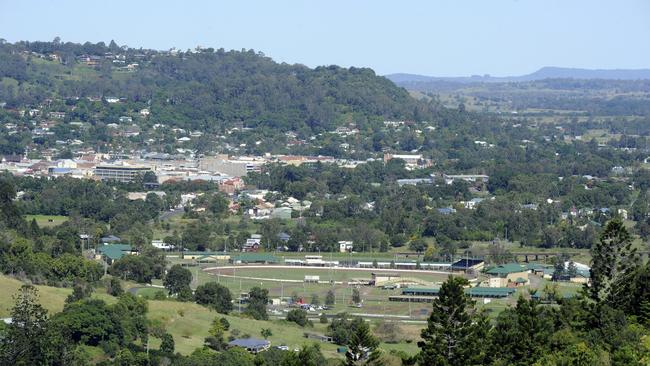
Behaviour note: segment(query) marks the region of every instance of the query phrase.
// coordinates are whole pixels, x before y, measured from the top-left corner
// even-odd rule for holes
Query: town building
[[[94,173],[95,177],[101,180],[114,180],[126,183],[133,182],[136,178],[136,177],[144,175],[147,172],[152,171],[151,167],[139,166],[115,165],[100,165],[95,168]]]

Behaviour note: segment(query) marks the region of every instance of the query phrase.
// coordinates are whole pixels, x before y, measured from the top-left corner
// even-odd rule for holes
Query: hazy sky
[[[291,1],[274,0],[256,1],[122,0],[101,1],[31,0],[0,0],[0,37],[9,40],[50,40],[59,35],[63,41],[91,42],[116,40],[117,44],[157,49],[207,47],[233,49],[252,48],[281,61],[311,66],[335,64],[346,66],[369,66],[381,74],[404,72],[440,76],[480,74],[507,75],[529,73],[543,66],[598,68],[650,68],[650,0],[518,0],[485,0],[411,1],[351,0]]]

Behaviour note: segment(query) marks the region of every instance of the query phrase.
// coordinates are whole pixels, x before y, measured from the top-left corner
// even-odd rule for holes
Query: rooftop
[[[506,275],[511,273],[524,272],[529,270],[528,266],[516,263],[508,263],[493,267],[487,270],[486,273],[493,275]]]
[[[229,346],[236,346],[246,348],[254,348],[252,349],[262,348],[267,346],[270,345],[270,341],[261,339],[251,338],[244,338],[240,339],[236,339],[228,343]]]
[[[246,253],[232,258],[233,261],[238,262],[236,261],[245,262],[263,262],[278,263],[278,258],[270,254],[256,253]]]

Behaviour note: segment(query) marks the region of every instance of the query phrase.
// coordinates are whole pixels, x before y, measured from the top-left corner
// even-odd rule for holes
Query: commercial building
[[[152,171],[151,167],[139,166],[106,165],[101,165],[96,167],[94,173],[95,177],[101,180],[114,180],[126,183],[133,182],[138,176],[142,176],[147,172]]]

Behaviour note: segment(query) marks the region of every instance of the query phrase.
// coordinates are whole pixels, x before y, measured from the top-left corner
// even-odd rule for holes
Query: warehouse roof
[[[473,297],[506,297],[515,292],[517,289],[504,287],[499,288],[485,287],[473,287],[465,289],[465,293]],[[414,295],[437,296],[440,290],[439,288],[413,287],[415,288],[407,288],[402,291],[402,295]]]

